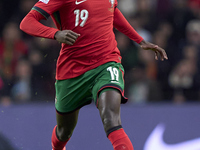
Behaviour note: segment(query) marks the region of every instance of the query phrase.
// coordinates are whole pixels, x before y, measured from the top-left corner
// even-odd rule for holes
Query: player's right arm
[[[25,17],[21,22],[20,25],[20,29],[28,34],[33,35],[31,36],[41,37],[45,38],[54,39],[54,37],[55,33],[59,31],[59,30],[54,28],[48,27],[44,25],[39,22],[40,20],[44,19],[44,16],[42,15],[38,12],[34,10],[31,10]]]
[[[36,4],[33,8],[24,18],[21,22],[20,25],[20,29],[28,34],[32,35],[33,36],[45,38],[54,39],[61,43],[65,43],[71,45],[73,45],[77,38],[80,35],[70,30],[65,30],[61,31],[57,29],[50,27],[44,25],[40,23],[40,20],[45,19],[47,19],[51,14],[59,9],[63,4],[63,0],[51,0],[47,3],[41,2],[44,0],[42,0],[37,3]]]

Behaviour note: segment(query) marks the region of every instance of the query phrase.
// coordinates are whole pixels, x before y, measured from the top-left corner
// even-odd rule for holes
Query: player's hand
[[[55,36],[54,34],[54,37],[57,41],[61,43],[65,43],[69,45],[73,45],[77,39],[80,35],[81,34],[78,34],[70,30],[65,30],[61,31],[56,32]]]
[[[155,52],[155,58],[157,61],[160,55],[160,58],[163,62],[165,58],[167,61],[168,58],[166,53],[164,49],[163,49],[157,45],[153,44],[149,42],[147,42],[143,40],[141,43],[139,43],[142,49],[147,50],[151,50]]]

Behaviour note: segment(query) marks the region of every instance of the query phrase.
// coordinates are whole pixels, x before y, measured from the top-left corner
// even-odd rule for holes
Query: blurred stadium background
[[[116,38],[122,57],[122,63],[126,71],[125,78],[125,95],[130,99],[127,104],[122,106],[122,119],[124,127],[134,144],[136,150],[178,150],[200,150],[200,144],[200,68],[200,0],[118,0],[118,7],[138,33],[146,40],[157,44],[166,50],[169,60],[163,62],[154,60],[154,54],[148,51],[141,50],[135,43],[122,34],[115,30]],[[36,150],[50,149],[50,145],[51,131],[55,124],[54,95],[55,97],[54,81],[56,61],[59,53],[60,46],[56,41],[32,37],[19,30],[19,23],[37,1],[38,0],[17,0],[10,2],[4,0],[0,0],[0,110],[0,150],[8,150],[12,149],[21,150],[23,149],[28,150],[38,149]],[[77,128],[71,141],[68,146],[70,150],[83,149],[107,150],[112,148],[104,133],[97,110],[93,104],[83,108]],[[43,22],[46,25],[54,27],[51,19]],[[156,140],[160,135],[162,135],[162,141]]]

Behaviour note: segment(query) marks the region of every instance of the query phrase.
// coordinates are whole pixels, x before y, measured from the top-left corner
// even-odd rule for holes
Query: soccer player
[[[161,58],[161,60],[167,59],[167,56],[164,50],[158,46],[143,40],[127,21],[117,7],[117,0],[39,0],[22,21],[20,25],[20,29],[33,36],[54,39],[63,44],[62,46],[59,57],[57,61],[56,76],[56,84],[55,82],[56,94],[55,102],[56,112],[57,124],[53,130],[52,135],[52,146],[53,150],[64,150],[66,145],[70,138],[76,125],[80,108],[94,100],[95,104],[99,111],[107,137],[111,141],[114,150],[133,150],[132,143],[122,128],[120,116],[120,104],[124,103],[128,100],[124,95],[124,82],[123,78],[124,74],[124,70],[121,62],[121,58],[113,30],[113,27],[126,35],[131,39],[139,44],[144,50],[151,50],[155,52],[156,59]],[[49,18],[47,17],[51,16],[58,29],[45,26],[38,21]]]

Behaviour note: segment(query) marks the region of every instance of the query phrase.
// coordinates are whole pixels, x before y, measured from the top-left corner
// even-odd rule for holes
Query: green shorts
[[[58,113],[69,113],[74,111],[80,108],[85,105],[90,104],[93,99],[95,103],[98,108],[98,97],[102,90],[106,90],[111,89],[116,90],[120,92],[122,96],[122,100],[120,101],[123,103],[127,103],[127,99],[124,95],[124,70],[123,66],[119,63],[113,62],[109,62],[107,63],[102,65],[94,69],[90,70],[83,74],[77,77],[69,79],[63,80],[57,80],[55,84],[56,93],[55,104],[56,109]]]

